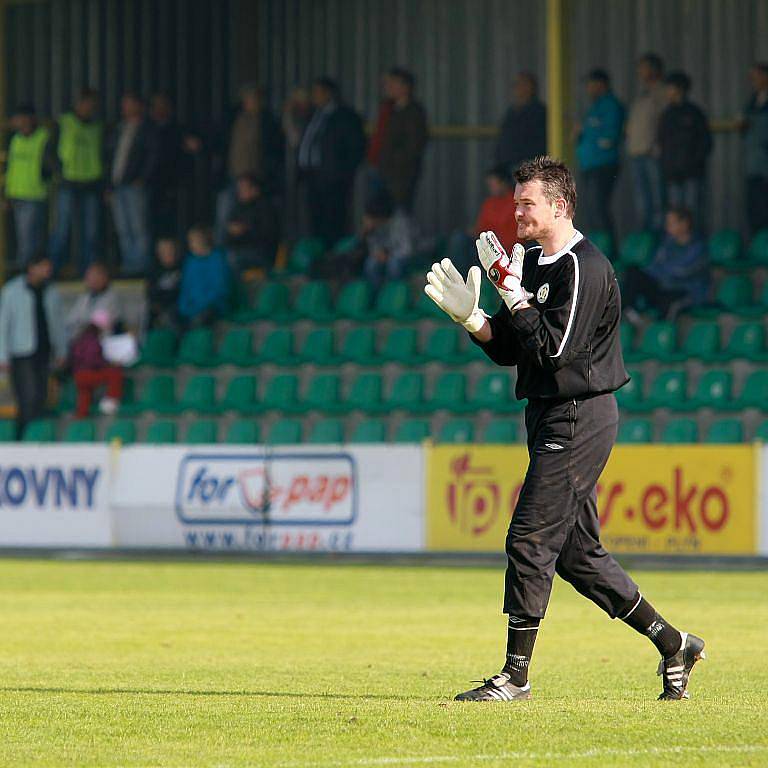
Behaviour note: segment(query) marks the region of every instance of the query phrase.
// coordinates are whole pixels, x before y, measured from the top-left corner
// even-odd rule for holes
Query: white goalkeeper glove
[[[492,231],[482,232],[476,242],[477,251],[481,263],[490,281],[494,284],[508,308],[512,311],[531,306],[527,302],[533,295],[524,289],[521,284],[523,263],[525,252],[524,247],[518,243],[513,246],[511,259],[507,254],[500,242]]]
[[[448,258],[444,258],[440,263],[434,263],[427,275],[427,284],[424,289],[425,293],[447,314],[471,333],[477,332],[486,321],[486,316],[478,307],[480,291],[481,271],[476,265],[470,268],[466,282],[456,268]]]

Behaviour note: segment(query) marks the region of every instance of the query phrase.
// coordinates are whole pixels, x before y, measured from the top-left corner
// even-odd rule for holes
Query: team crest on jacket
[[[541,286],[540,286],[536,294],[536,299],[538,303],[544,303],[548,297],[549,289],[549,283],[545,283]]]

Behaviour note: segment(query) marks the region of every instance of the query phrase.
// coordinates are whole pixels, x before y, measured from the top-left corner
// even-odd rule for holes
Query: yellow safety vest
[[[103,174],[102,154],[103,126],[99,121],[86,122],[80,121],[74,113],[66,113],[60,116],[59,123],[60,132],[58,147],[58,153],[62,166],[62,178],[66,181],[82,183],[93,182],[100,180]]]
[[[41,201],[46,199],[48,192],[48,185],[43,177],[43,163],[46,146],[49,139],[49,131],[43,127],[38,127],[30,135],[26,136],[18,132],[12,137],[9,149],[6,182],[6,196],[10,199],[32,201]]]

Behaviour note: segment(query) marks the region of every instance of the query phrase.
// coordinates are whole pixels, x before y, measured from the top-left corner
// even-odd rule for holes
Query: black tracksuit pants
[[[525,413],[528,438],[529,466],[506,540],[508,563],[505,582],[504,613],[533,618],[544,618],[554,575],[558,574],[612,617],[626,613],[638,591],[638,587],[600,543],[596,496],[597,481],[607,461],[617,433],[618,413],[615,397],[611,393],[573,400],[530,400]]]

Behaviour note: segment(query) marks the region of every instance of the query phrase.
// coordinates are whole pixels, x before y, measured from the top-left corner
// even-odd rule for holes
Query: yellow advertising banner
[[[620,553],[687,554],[756,554],[757,520],[756,448],[752,446],[652,446],[616,446],[598,485],[598,502],[603,542],[609,551]],[[503,552],[506,532],[522,485],[529,457],[523,446],[441,445],[427,449],[427,546],[432,551]]]

